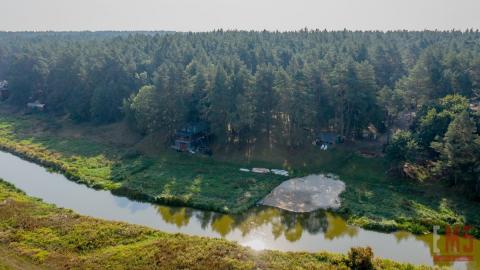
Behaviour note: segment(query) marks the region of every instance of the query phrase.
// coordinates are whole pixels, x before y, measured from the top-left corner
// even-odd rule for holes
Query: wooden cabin
[[[210,151],[208,147],[209,129],[207,123],[203,122],[198,122],[196,123],[190,123],[183,128],[179,130],[175,133],[173,146],[172,144],[171,148],[180,152],[189,152],[194,153],[198,152],[203,153],[209,153]]]
[[[326,144],[331,145],[338,144],[343,142],[343,137],[338,134],[334,132],[320,132],[314,142],[317,145],[321,145]]]

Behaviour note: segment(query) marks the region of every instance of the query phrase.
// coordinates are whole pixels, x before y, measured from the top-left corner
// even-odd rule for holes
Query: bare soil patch
[[[260,202],[260,204],[275,207],[294,212],[309,212],[321,209],[338,209],[341,205],[339,196],[345,189],[345,183],[339,180],[337,176],[330,174],[326,175],[320,174],[318,175],[310,175],[305,177],[292,179],[284,182],[278,186]]]

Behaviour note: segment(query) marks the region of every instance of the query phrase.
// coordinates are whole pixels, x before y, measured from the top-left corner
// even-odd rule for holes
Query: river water
[[[108,220],[120,221],[147,226],[167,232],[221,238],[234,241],[257,250],[267,249],[287,251],[302,251],[317,252],[322,250],[337,253],[346,253],[353,246],[371,246],[376,256],[403,262],[418,264],[435,265],[433,258],[433,235],[417,236],[406,232],[384,233],[370,231],[346,224],[342,218],[330,212],[320,211],[307,214],[296,214],[269,207],[256,207],[241,215],[229,215],[183,207],[172,207],[141,202],[114,195],[108,191],[96,190],[68,180],[62,174],[53,173],[38,165],[21,159],[11,154],[0,151],[0,178],[11,183],[31,196],[43,199],[45,202],[52,203],[60,207],[71,209],[80,214]],[[466,263],[442,263],[457,269],[480,269],[480,241],[474,240],[474,252],[465,255],[474,256],[474,261]],[[444,240],[442,236],[438,242],[440,252],[444,251]],[[467,240],[461,239],[462,246]]]

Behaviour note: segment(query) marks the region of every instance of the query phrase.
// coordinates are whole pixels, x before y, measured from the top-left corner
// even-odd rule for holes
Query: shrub
[[[393,161],[399,162],[404,161],[414,161],[418,152],[419,148],[418,144],[410,131],[400,131],[395,133],[386,149],[386,154],[387,158]]]
[[[346,263],[351,269],[356,270],[370,270],[374,269],[372,261],[374,255],[372,249],[369,247],[352,247],[349,252],[348,255],[347,263]]]

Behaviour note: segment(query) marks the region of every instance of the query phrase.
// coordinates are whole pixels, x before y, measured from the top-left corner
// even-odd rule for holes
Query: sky
[[[45,31],[152,30],[193,31],[209,31],[221,28],[227,30],[298,30],[302,28],[336,30],[348,29],[353,30],[423,30],[480,29],[480,0],[0,0],[0,31]]]

